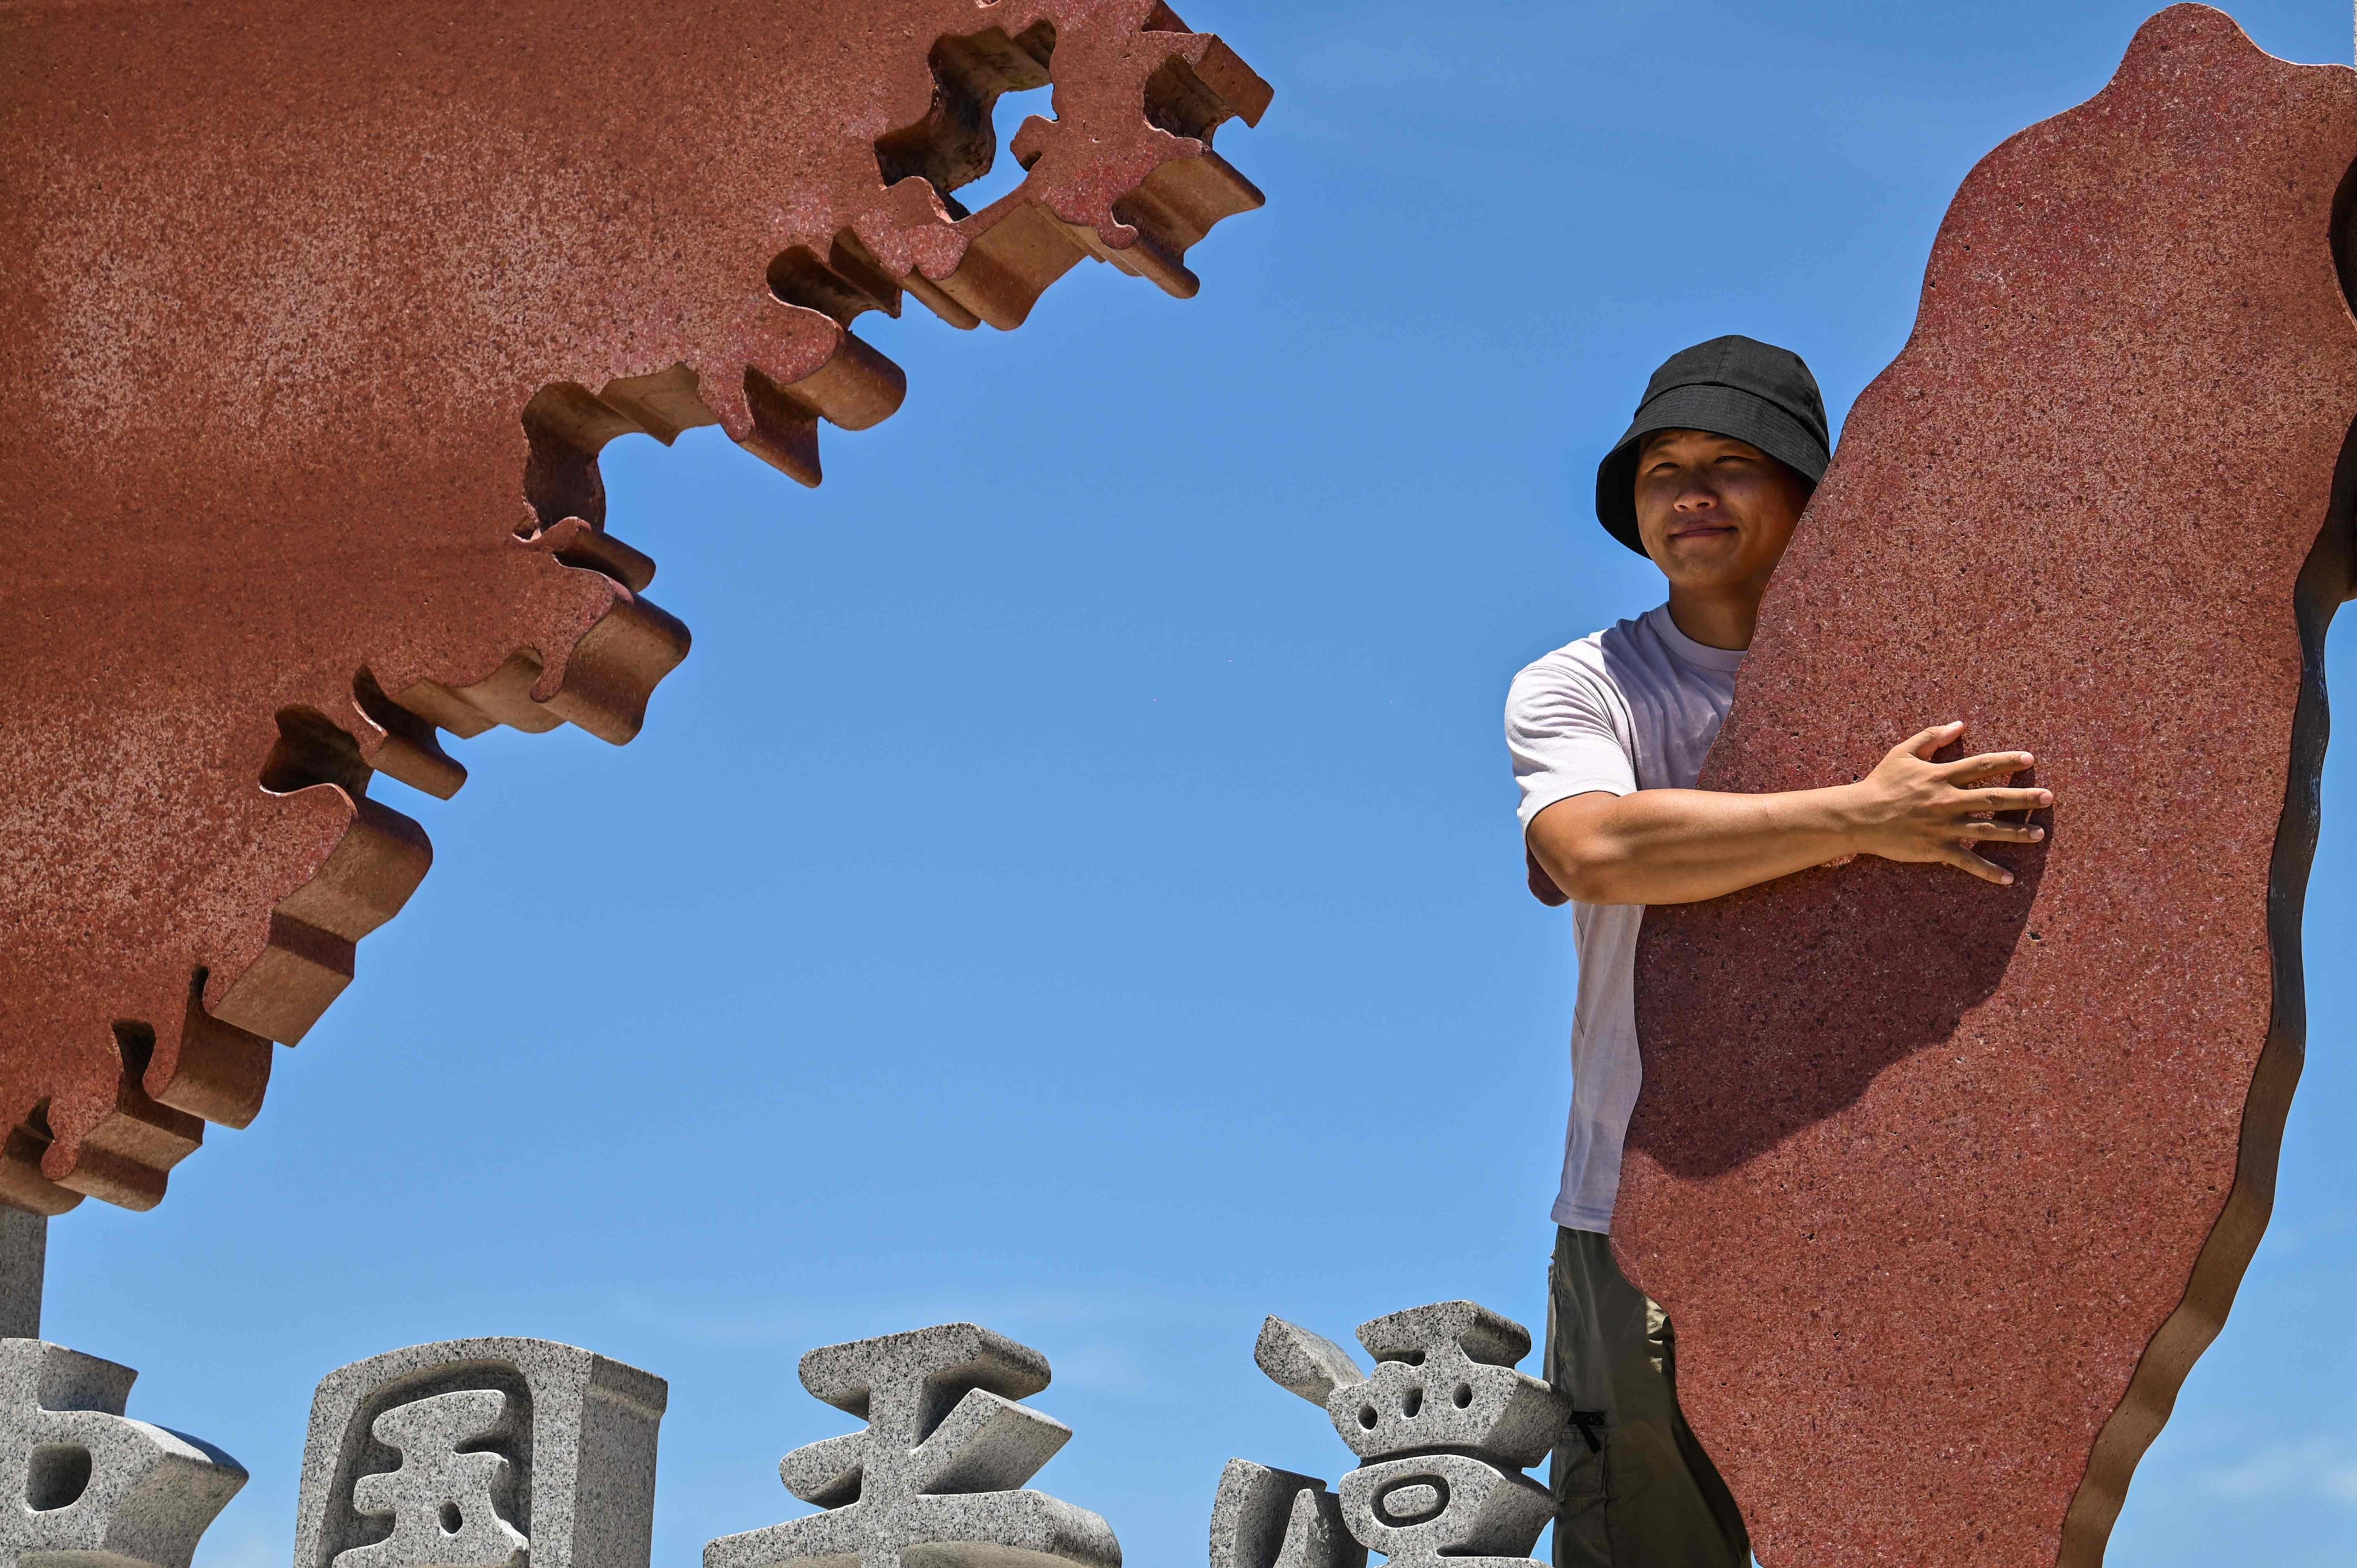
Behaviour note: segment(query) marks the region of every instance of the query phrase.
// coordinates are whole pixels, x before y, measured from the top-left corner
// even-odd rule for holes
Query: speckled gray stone
[[[39,1338],[45,1277],[48,1218],[0,1205],[0,1338]]]
[[[370,1429],[374,1439],[403,1455],[399,1469],[361,1476],[353,1487],[352,1509],[364,1519],[390,1519],[392,1531],[384,1540],[344,1550],[335,1559],[336,1568],[506,1568],[523,1560],[530,1543],[501,1514],[502,1501],[512,1511],[513,1466],[503,1455],[479,1446],[488,1441],[515,1439],[517,1423],[507,1395],[498,1389],[461,1389],[394,1406],[376,1417]]]
[[[1359,1339],[1378,1359],[1374,1374],[1361,1382],[1337,1388],[1325,1402],[1336,1431],[1361,1459],[1371,1460],[1443,1448],[1478,1453],[1521,1468],[1544,1458],[1569,1416],[1568,1405],[1542,1380],[1514,1369],[1512,1363],[1530,1352],[1530,1337],[1520,1326],[1469,1301],[1423,1306],[1372,1320],[1360,1327]]]
[[[866,1429],[797,1448],[780,1464],[780,1476],[791,1493],[824,1512],[708,1542],[704,1568],[845,1568],[855,1561],[868,1568],[1024,1568],[1025,1564],[1117,1568],[1122,1557],[1113,1531],[1101,1517],[1035,1490],[1018,1490],[1071,1437],[1070,1428],[1014,1402],[1049,1386],[1049,1366],[1040,1354],[973,1324],[954,1324],[813,1349],[801,1361],[801,1381],[813,1396],[867,1422]]]
[[[205,1529],[247,1480],[247,1473],[233,1458],[203,1441],[123,1415],[135,1370],[36,1339],[0,1339],[0,1486],[13,1504],[0,1507],[0,1564],[14,1568],[186,1568]]]
[[[1280,1386],[1323,1407],[1344,1442],[1368,1465],[1343,1477],[1338,1497],[1341,1521],[1360,1549],[1426,1568],[1535,1568],[1525,1556],[1553,1511],[1546,1489],[1519,1471],[1546,1455],[1569,1419],[1569,1405],[1546,1384],[1514,1369],[1533,1343],[1524,1327],[1474,1303],[1456,1300],[1373,1318],[1359,1328],[1359,1339],[1378,1362],[1369,1377],[1343,1347],[1280,1318],[1267,1318],[1255,1347],[1254,1360]],[[1322,1482],[1238,1460],[1230,1461],[1214,1502],[1211,1568],[1297,1568],[1286,1555],[1309,1487],[1324,1497]]]
[[[1367,1551],[1345,1529],[1338,1498],[1320,1478],[1272,1468],[1236,1457],[1227,1464],[1214,1501],[1210,1535],[1210,1568],[1363,1568]]]
[[[1548,1489],[1527,1477],[1467,1455],[1434,1454],[1385,1461],[1350,1472],[1340,1482],[1341,1512],[1350,1530],[1370,1550],[1386,1554],[1392,1568],[1534,1568],[1526,1555],[1553,1515]]]
[[[396,1350],[339,1369],[321,1381],[313,1403],[297,1512],[295,1568],[498,1568],[528,1559],[533,1568],[644,1568],[649,1562],[658,1430],[668,1395],[663,1379],[577,1348],[538,1339],[497,1337],[448,1341]]]
[[[1272,1315],[1266,1317],[1254,1348],[1255,1364],[1278,1385],[1322,1408],[1335,1390],[1365,1381],[1366,1375],[1347,1349],[1333,1341]]]
[[[1381,1359],[1397,1359],[1431,1350],[1445,1344],[1455,1347],[1476,1362],[1511,1367],[1529,1354],[1534,1341],[1524,1326],[1474,1302],[1458,1300],[1404,1310],[1368,1321],[1358,1328],[1357,1337],[1369,1352]]]

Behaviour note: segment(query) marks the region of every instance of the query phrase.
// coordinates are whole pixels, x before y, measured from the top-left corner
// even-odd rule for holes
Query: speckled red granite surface
[[[1960,716],[1974,749],[2028,748],[2057,799],[2045,844],[1993,851],[2019,875],[2001,890],[1945,868],[1860,861],[1646,919],[1638,977],[1645,1072],[1615,1228],[1623,1262],[1677,1326],[1684,1405],[1744,1509],[1766,1568],[2040,1568],[2096,1563],[2131,1470],[2224,1311],[2266,1217],[2282,1117],[2302,1043],[2297,918],[2311,842],[2321,706],[2301,713],[2304,667],[2320,705],[2320,628],[2348,585],[2348,496],[2334,479],[2357,408],[2357,331],[2335,263],[2336,198],[2357,154],[2357,72],[2274,60],[2215,10],[2183,5],[2148,22],[2104,92],[2007,142],[1969,175],[1937,238],[1913,338],[1855,407],[1835,462],[1779,575],[1705,786],[1758,791],[1847,780],[1919,726]]]
[[[1188,246],[1260,195],[1209,145],[1222,120],[1259,115],[1269,91],[1216,37],[1190,32],[1161,0],[0,0],[0,499],[9,555],[0,596],[0,1201],[52,1213],[87,1194],[146,1208],[210,1122],[242,1126],[259,1109],[274,1041],[296,1042],[350,977],[354,942],[400,908],[431,856],[418,825],[367,794],[377,771],[446,795],[465,778],[435,734],[575,723],[614,742],[636,734],[653,684],[687,652],[686,628],[643,598],[653,563],[607,532],[595,454],[614,435],[712,424],[806,483],[818,479],[817,420],[865,428],[899,406],[901,372],[849,330],[856,316],[916,296],[955,326],[1015,327],[1058,274],[1091,255],[1189,295]],[[952,194],[993,163],[992,102],[1053,81],[1053,114],[1027,120],[1007,151],[1028,173],[1016,191],[968,215]],[[517,933],[533,971],[580,961],[565,934]]]

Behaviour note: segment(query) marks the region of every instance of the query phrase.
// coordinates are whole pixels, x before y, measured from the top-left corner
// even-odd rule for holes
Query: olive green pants
[[[1748,1536],[1735,1502],[1678,1411],[1674,1390],[1674,1337],[1664,1312],[1621,1275],[1604,1235],[1560,1229],[1552,1267],[1544,1378],[1573,1404],[1572,1418],[1553,1454],[1550,1480],[1555,1506],[1554,1560],[1558,1568],[1749,1568]]]

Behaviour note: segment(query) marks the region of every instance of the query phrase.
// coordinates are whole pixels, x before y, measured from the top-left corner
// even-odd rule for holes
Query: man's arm
[[[2035,843],[2044,831],[2023,822],[1993,821],[1992,813],[2040,811],[2053,804],[2050,792],[2041,789],[1976,788],[1982,780],[2007,778],[2033,765],[2027,752],[1986,754],[1941,765],[1928,758],[1964,734],[1961,722],[1927,729],[1893,748],[1867,777],[1853,784],[1772,794],[1743,794],[1686,789],[1641,789],[1625,796],[1594,791],[1556,801],[1533,818],[1525,840],[1534,865],[1568,897],[1590,904],[1674,904],[1707,899],[1859,853],[1908,862],[1944,862],[1993,883],[2010,884],[2012,875],[1968,849],[1972,842]]]

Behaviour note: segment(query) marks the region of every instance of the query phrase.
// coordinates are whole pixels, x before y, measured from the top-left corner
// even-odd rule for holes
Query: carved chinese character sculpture
[[[204,1530],[248,1478],[236,1460],[203,1441],[124,1415],[135,1370],[34,1338],[0,1338],[0,1568],[44,1568],[69,1563],[98,1568],[187,1568]]]
[[[1039,1353],[972,1324],[955,1324],[822,1348],[802,1359],[800,1379],[811,1394],[866,1422],[865,1429],[795,1449],[779,1466],[784,1484],[795,1497],[823,1509],[815,1515],[709,1542],[704,1568],[836,1568],[856,1560],[864,1568],[899,1568],[903,1562],[990,1568],[1032,1562],[1041,1568],[1120,1568],[1121,1552],[1111,1528],[1096,1514],[1022,1486],[1071,1437],[1070,1428],[1017,1402],[1049,1386],[1049,1365]]]
[[[1270,1467],[1235,1457],[1225,1466],[1215,1498],[1211,1526],[1210,1568],[1362,1568],[1367,1554],[1342,1521],[1339,1499],[1321,1478]]]
[[[1548,1490],[1523,1473],[1552,1449],[1568,1419],[1566,1404],[1545,1383],[1514,1369],[1532,1347],[1524,1328],[1473,1303],[1459,1300],[1395,1313],[1361,1325],[1358,1338],[1377,1361],[1370,1376],[1342,1347],[1281,1319],[1266,1319],[1254,1359],[1275,1382],[1325,1409],[1337,1433],[1364,1464],[1341,1477],[1337,1509],[1318,1479],[1235,1460],[1228,1466],[1213,1507],[1211,1568],[1357,1568],[1373,1550],[1405,1568],[1480,1563],[1488,1568],[1535,1568],[1525,1557],[1553,1514]]]
[[[514,1496],[515,1466],[505,1455],[483,1445],[493,1441],[511,1445],[518,1435],[518,1412],[503,1390],[459,1389],[393,1406],[370,1423],[371,1436],[402,1454],[400,1467],[359,1477],[351,1492],[351,1511],[364,1521],[390,1520],[383,1538],[338,1552],[334,1568],[507,1568],[522,1561],[531,1543],[509,1520],[521,1516]]]
[[[646,1568],[650,1552],[658,1427],[668,1396],[662,1379],[582,1349],[544,1340],[495,1337],[449,1341],[397,1350],[341,1368],[320,1382],[313,1405],[299,1495],[295,1563],[304,1568]]]

